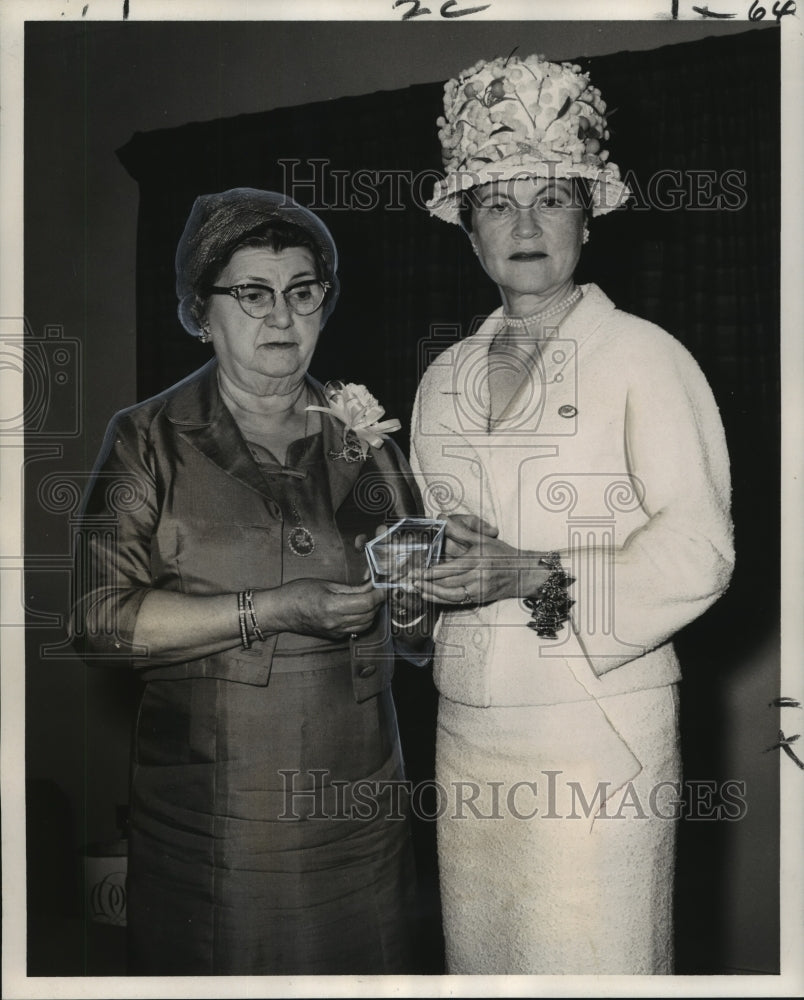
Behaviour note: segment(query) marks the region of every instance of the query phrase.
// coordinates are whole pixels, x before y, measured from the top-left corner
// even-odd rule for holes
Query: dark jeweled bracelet
[[[567,588],[576,581],[563,570],[558,552],[552,552],[539,559],[539,564],[551,570],[546,581],[531,598],[526,598],[523,603],[531,610],[531,620],[526,624],[542,638],[556,639],[558,630],[565,624],[569,617],[569,610],[576,602],[568,597]]]

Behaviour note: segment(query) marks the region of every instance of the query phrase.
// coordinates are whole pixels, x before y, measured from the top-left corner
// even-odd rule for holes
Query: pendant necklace
[[[289,532],[287,538],[288,546],[294,554],[300,557],[309,556],[315,549],[316,541],[310,530],[302,523],[302,519],[295,502],[291,499],[291,511],[296,524]],[[304,438],[307,438],[309,410],[305,410]]]
[[[291,501],[291,509],[294,519],[297,523],[290,531],[287,537],[288,544],[292,552],[296,555],[301,557],[305,557],[309,555],[314,551],[316,543],[314,537],[308,528],[302,524],[301,517],[296,506],[295,502]]]
[[[316,542],[312,532],[302,523],[302,519],[295,502],[291,499],[291,508],[293,519],[296,523],[290,530],[287,536],[287,542],[290,549],[297,556],[306,557],[314,551]],[[289,467],[285,467],[283,463],[279,463],[275,456],[270,449],[256,442],[249,441],[250,450],[258,465],[262,465],[257,448],[261,448],[265,450],[275,463],[282,465],[282,472],[287,475],[304,478],[306,474]],[[304,432],[305,441],[308,433],[309,410],[305,409]],[[221,386],[222,392],[230,398],[235,406],[239,406],[231,395]],[[304,391],[305,399],[309,401],[309,391],[306,386]]]

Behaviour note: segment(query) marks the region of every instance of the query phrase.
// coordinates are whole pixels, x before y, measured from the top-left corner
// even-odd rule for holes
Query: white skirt
[[[447,969],[450,974],[672,974],[673,924],[671,920],[677,802],[681,798],[677,684],[591,701],[531,707],[476,708],[440,698],[435,778],[439,789],[438,848]]]

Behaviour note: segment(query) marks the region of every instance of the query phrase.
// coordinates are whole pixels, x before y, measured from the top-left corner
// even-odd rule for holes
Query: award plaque
[[[366,553],[374,586],[378,588],[394,588],[411,589],[407,581],[411,575],[436,563],[441,555],[446,521],[416,517],[404,517],[385,532],[366,544]]]

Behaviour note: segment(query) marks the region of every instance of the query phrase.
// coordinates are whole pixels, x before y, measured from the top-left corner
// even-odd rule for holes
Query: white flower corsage
[[[325,386],[325,393],[330,407],[309,406],[305,409],[325,413],[344,423],[343,440],[343,450],[338,453],[333,453],[332,457],[341,458],[351,462],[365,460],[369,446],[379,448],[383,446],[383,434],[401,430],[401,423],[396,418],[380,421],[386,411],[378,403],[377,399],[362,385],[332,381]]]

